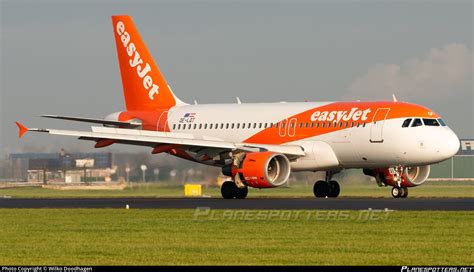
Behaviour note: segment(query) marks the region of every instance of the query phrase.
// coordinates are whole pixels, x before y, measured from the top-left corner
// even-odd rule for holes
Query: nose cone
[[[458,137],[456,135],[452,130],[448,129],[446,133],[443,138],[442,146],[443,156],[446,156],[446,158],[450,158],[455,155],[458,151],[460,146],[460,142]]]

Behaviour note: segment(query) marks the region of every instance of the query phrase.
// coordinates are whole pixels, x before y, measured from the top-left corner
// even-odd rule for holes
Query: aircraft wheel
[[[319,198],[326,197],[328,194],[329,190],[329,186],[327,182],[320,180],[314,184],[313,191],[315,197]]]
[[[392,190],[392,196],[395,198],[400,198],[403,192],[402,193],[402,188],[398,187],[393,187]]]
[[[234,196],[238,199],[245,199],[248,194],[248,187],[246,186],[242,188],[237,188],[236,195]]]
[[[340,192],[340,187],[337,181],[333,180],[330,180],[328,184],[329,191],[327,195],[328,197],[337,198]]]
[[[406,198],[408,195],[408,188],[406,187],[401,187],[402,191],[402,193],[400,197],[402,198]]]
[[[235,197],[236,197],[238,189],[238,188],[234,182],[230,181],[227,181],[223,183],[221,187],[221,194],[224,199],[231,199]]]

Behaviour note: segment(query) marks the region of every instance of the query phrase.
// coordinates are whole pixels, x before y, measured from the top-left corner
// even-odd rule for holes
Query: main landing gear
[[[248,187],[245,185],[241,188],[238,187],[235,182],[231,181],[226,181],[222,184],[221,189],[221,193],[223,198],[226,199],[231,199],[235,198],[240,199],[245,199],[248,193]]]
[[[337,181],[333,180],[331,180],[333,173],[328,171],[326,173],[326,177],[324,181],[322,180],[317,181],[314,185],[313,190],[315,197],[320,198],[326,197],[330,197],[334,198],[339,196],[340,191],[340,187]]]
[[[395,198],[406,198],[408,195],[408,188],[406,187],[393,187],[392,190],[392,196]]]

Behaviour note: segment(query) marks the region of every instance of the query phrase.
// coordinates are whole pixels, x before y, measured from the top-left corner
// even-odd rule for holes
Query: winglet
[[[20,123],[19,122],[15,122],[19,129],[19,138],[23,138],[22,137],[28,130],[29,129]]]

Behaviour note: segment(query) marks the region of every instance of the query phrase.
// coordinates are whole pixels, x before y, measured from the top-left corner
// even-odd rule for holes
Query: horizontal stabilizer
[[[137,122],[133,122],[116,121],[101,119],[86,118],[80,117],[67,116],[51,115],[42,115],[41,117],[57,119],[68,120],[73,121],[84,122],[100,124],[113,126],[117,126],[129,128],[135,128],[141,126],[141,124]]]

